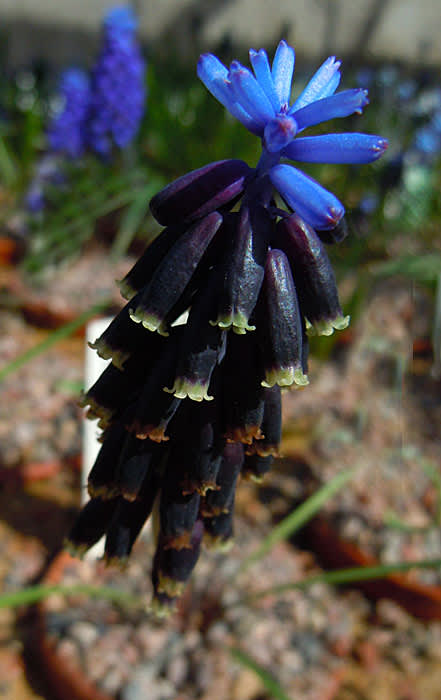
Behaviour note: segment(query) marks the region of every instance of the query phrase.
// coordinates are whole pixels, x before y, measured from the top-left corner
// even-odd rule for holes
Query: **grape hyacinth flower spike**
[[[69,537],[71,546],[82,551],[106,534],[105,557],[123,561],[129,554],[141,527],[153,511],[156,522],[156,548],[152,576],[155,605],[158,610],[168,610],[183,590],[199,555],[201,545],[224,548],[231,545],[236,484],[240,477],[261,481],[278,452],[281,436],[281,391],[283,387],[307,385],[308,333],[329,334],[349,323],[340,307],[334,275],[324,245],[344,238],[343,205],[328,191],[287,161],[346,163],[365,163],[376,160],[388,146],[380,136],[347,133],[300,137],[304,129],[324,121],[361,112],[368,100],[366,90],[337,91],[341,64],[332,57],[325,61],[295,101],[290,105],[294,50],[281,40],[271,66],[264,50],[249,52],[254,74],[235,60],[228,69],[211,53],[199,59],[198,75],[210,91],[243,125],[262,140],[262,155],[255,169],[236,159],[212,162],[174,181],[151,199],[151,212],[164,228],[119,285],[128,303],[91,347],[112,363],[83,397],[89,417],[100,419],[102,448],[89,476],[90,502],[86,505]],[[284,206],[275,203],[278,192]]]
[[[47,131],[47,137],[50,151],[65,154],[74,159],[79,157],[84,153],[86,146],[86,122],[90,100],[90,83],[88,75],[83,70],[76,68],[71,68],[64,71],[60,78],[58,89],[58,98],[60,102],[60,108],[53,117]]]
[[[88,142],[91,149],[101,156],[108,157],[111,153],[113,146],[123,149],[134,139],[138,131],[144,111],[146,95],[145,86],[145,65],[136,36],[137,22],[135,14],[130,6],[118,6],[109,11],[104,19],[101,51],[92,72],[91,85],[91,102],[88,120]]]

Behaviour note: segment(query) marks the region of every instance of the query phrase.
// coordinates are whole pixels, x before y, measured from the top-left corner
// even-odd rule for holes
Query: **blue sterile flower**
[[[145,86],[145,65],[136,36],[137,20],[131,8],[127,6],[113,8],[106,16],[103,23],[103,34],[101,51],[92,73],[92,90],[91,105],[88,122],[88,139],[90,147],[97,153],[106,157],[111,153],[113,145],[123,149],[133,140],[137,133],[144,111],[146,95]]]
[[[262,139],[263,152],[256,173],[262,177],[267,176],[288,204],[308,223],[318,229],[332,229],[344,215],[344,208],[337,198],[300,170],[288,164],[280,163],[281,159],[321,163],[369,163],[380,157],[387,147],[387,140],[379,136],[356,133],[346,133],[298,137],[305,129],[328,120],[361,112],[368,102],[367,91],[363,89],[346,90],[336,93],[340,80],[340,63],[332,55],[320,67],[294,102],[290,104],[291,86],[295,60],[294,49],[282,40],[278,46],[271,67],[264,49],[249,52],[254,74],[235,60],[228,69],[212,54],[202,54],[198,64],[198,75],[210,92],[247,128]]]
[[[90,100],[90,91],[89,78],[85,72],[76,68],[70,68],[62,74],[59,82],[58,93],[60,100],[60,108],[53,118],[49,126],[47,134],[50,150],[66,154],[72,158],[76,158],[82,155],[85,149],[85,126]]]

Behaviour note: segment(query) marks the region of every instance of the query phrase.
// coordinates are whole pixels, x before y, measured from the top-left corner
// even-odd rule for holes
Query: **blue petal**
[[[293,117],[289,117],[286,115],[280,115],[269,121],[266,126],[264,132],[264,144],[266,149],[271,153],[275,153],[282,150],[284,148],[293,140],[298,130],[296,121]]]
[[[241,105],[260,126],[264,127],[268,120],[275,116],[275,111],[272,106],[270,101],[256,79],[249,70],[236,61],[232,61],[228,77],[231,82],[237,102]]]
[[[339,83],[340,79],[339,69],[341,62],[335,60],[335,56],[330,56],[317,71],[308,83],[289,111],[291,114],[310,103],[314,101],[328,96],[334,93]]]
[[[280,102],[275,88],[270,66],[266,52],[262,48],[257,52],[250,48],[249,55],[251,64],[253,68],[257,80],[271,103],[273,108],[276,113],[280,110]]]
[[[298,138],[287,146],[284,150],[283,155],[291,159],[305,162],[328,163],[345,163],[356,164],[369,163],[378,159],[384,152],[388,146],[388,140],[379,136],[356,133],[342,133]]]
[[[300,109],[295,111],[293,115],[297,123],[299,131],[307,127],[312,126],[331,119],[349,116],[355,112],[361,114],[362,110],[368,103],[367,90],[361,89],[353,89],[343,91],[335,95],[317,100]]]
[[[337,71],[329,81],[323,88],[318,95],[316,99],[322,99],[334,95],[335,92],[340,83],[341,75],[340,71]],[[340,61],[339,64],[340,66]]]
[[[344,207],[335,196],[325,189],[314,180],[290,165],[281,164],[273,167],[269,172],[270,179],[275,187],[293,210],[302,218],[315,229],[333,229],[344,215]]]
[[[273,60],[272,69],[272,75],[277,95],[281,104],[288,104],[290,99],[292,79],[294,70],[295,60],[295,54],[294,49],[287,44],[283,39],[278,46]]]
[[[199,57],[197,68],[197,75],[214,97],[236,118],[248,129],[253,133],[257,135],[261,135],[262,129],[256,121],[237,103],[235,95],[231,85],[228,80],[228,70],[213,54],[204,54]]]

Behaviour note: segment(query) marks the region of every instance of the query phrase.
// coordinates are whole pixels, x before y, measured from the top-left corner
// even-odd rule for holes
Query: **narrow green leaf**
[[[353,467],[338,474],[329,482],[322,487],[284,519],[275,527],[263,541],[258,549],[247,557],[242,563],[237,572],[239,574],[246,570],[251,565],[266,555],[277,543],[290,537],[303,526],[321,509],[324,504],[334,496],[337,492],[343,488],[354,475],[356,471]]]
[[[242,665],[255,673],[261,681],[263,686],[271,695],[276,700],[291,700],[280,685],[278,681],[265,669],[253,659],[237,647],[230,648],[231,656]]]
[[[334,585],[341,585],[361,582],[371,580],[384,578],[394,574],[404,573],[414,569],[441,569],[441,559],[425,560],[405,562],[401,562],[394,564],[380,564],[368,567],[355,567],[322,573],[308,577],[300,581],[289,582],[268,588],[246,597],[239,600],[234,605],[242,605],[247,604],[268,596],[276,595],[293,590],[305,590],[317,583],[324,583]]]
[[[383,277],[388,277],[395,274],[402,276],[421,282],[434,282],[437,280],[441,266],[441,255],[438,253],[428,253],[420,255],[406,255],[373,265],[372,270],[375,275]]]
[[[0,608],[12,608],[24,605],[33,605],[47,598],[53,594],[57,594],[65,596],[72,595],[84,595],[106,599],[124,605],[141,607],[145,604],[140,597],[112,587],[100,587],[84,584],[80,584],[71,586],[55,585],[37,585],[25,588],[21,590],[0,595]]]
[[[78,329],[82,327],[88,320],[108,307],[110,303],[110,299],[97,304],[81,314],[77,318],[54,331],[46,338],[42,341],[26,351],[13,360],[0,370],[0,382],[9,375],[51,348],[57,343],[73,334]]]
[[[127,209],[122,218],[118,233],[112,246],[111,255],[114,260],[118,259],[126,253],[143,220],[149,211],[149,201],[154,192],[150,184],[136,193],[133,200]]]
[[[0,168],[1,178],[6,186],[12,186],[16,179],[17,175],[17,171],[12,157],[9,152],[5,142],[0,134]]]
[[[441,272],[438,273],[437,282],[435,304],[432,335],[433,347],[433,362],[432,373],[435,378],[439,378],[441,375]]]

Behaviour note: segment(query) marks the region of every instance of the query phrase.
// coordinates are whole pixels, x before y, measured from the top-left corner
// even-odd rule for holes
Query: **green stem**
[[[12,608],[24,605],[33,605],[47,598],[53,594],[57,594],[65,596],[72,595],[84,595],[106,599],[118,603],[130,606],[139,606],[144,604],[140,597],[111,587],[100,587],[84,584],[79,584],[70,586],[56,585],[39,585],[33,586],[17,591],[0,595],[0,608]]]
[[[80,328],[91,318],[102,311],[110,305],[110,299],[95,305],[93,307],[79,315],[77,318],[54,331],[46,338],[42,341],[26,351],[13,360],[0,370],[0,382],[9,375],[23,366],[34,358],[50,349],[55,344],[73,334],[76,330]]]
[[[248,556],[242,563],[238,569],[236,575],[241,574],[253,564],[264,556],[279,542],[287,539],[307,523],[322,507],[329,499],[345,486],[348,481],[354,476],[356,470],[353,468],[344,471],[338,474],[297,508],[272,530],[270,534],[265,538],[260,547]]]
[[[243,666],[248,668],[255,673],[262,683],[265,688],[275,700],[291,700],[285,692],[276,679],[264,668],[240,649],[236,647],[233,647],[229,649],[232,657]]]
[[[441,559],[429,559],[420,561],[402,562],[394,564],[387,564],[364,567],[355,567],[317,574],[306,578],[301,581],[291,582],[275,586],[255,593],[245,597],[234,603],[234,606],[245,605],[265,597],[282,593],[293,590],[304,590],[317,583],[323,583],[335,585],[341,585],[361,582],[376,579],[384,578],[394,574],[407,572],[413,569],[437,569],[441,568]]]

